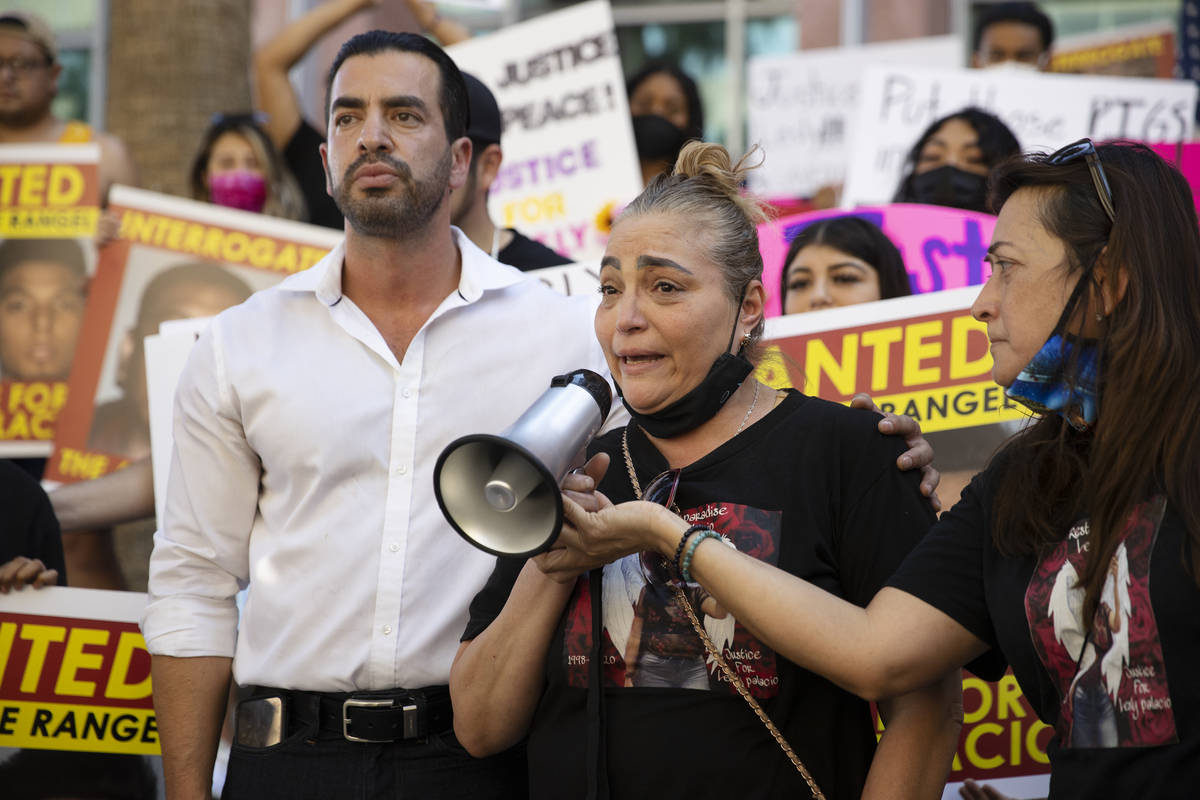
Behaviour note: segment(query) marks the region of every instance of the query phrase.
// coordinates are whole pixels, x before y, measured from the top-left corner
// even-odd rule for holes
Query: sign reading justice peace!
[[[575,261],[601,256],[612,209],[624,205],[641,191],[641,180],[609,3],[595,0],[541,16],[447,48],[460,68],[478,78],[492,91],[502,112],[504,161],[489,193],[489,208],[493,220],[501,226],[515,228]]]

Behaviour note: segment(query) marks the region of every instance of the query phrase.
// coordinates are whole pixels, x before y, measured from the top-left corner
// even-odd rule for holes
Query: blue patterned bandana
[[[1076,430],[1083,431],[1095,423],[1098,415],[1098,381],[1099,363],[1097,342],[1093,339],[1085,339],[1055,332],[1018,376],[1006,391],[1006,395],[1039,414],[1058,413]]]

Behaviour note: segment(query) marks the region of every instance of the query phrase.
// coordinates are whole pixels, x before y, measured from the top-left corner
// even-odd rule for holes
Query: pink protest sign
[[[1193,193],[1193,200],[1198,213],[1200,213],[1200,142],[1188,143],[1154,143],[1147,145],[1164,159],[1177,167],[1187,181]]]
[[[892,205],[861,207],[851,210],[828,210],[790,215],[759,226],[758,232],[764,265],[764,281],[768,298],[766,312],[768,316],[780,315],[781,277],[789,243],[801,230],[818,221],[843,216],[857,216],[868,220],[880,227],[896,245],[903,257],[914,294],[982,284],[990,271],[984,259],[996,221],[991,215],[943,207],[911,204]]]

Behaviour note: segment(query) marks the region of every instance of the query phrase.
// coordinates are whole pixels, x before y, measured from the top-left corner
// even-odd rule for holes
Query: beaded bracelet
[[[693,581],[689,572],[694,553],[701,541],[710,538],[720,538],[720,534],[710,528],[705,528],[692,538],[682,562],[680,572],[682,580],[689,583]]]
[[[672,562],[675,566],[676,574],[682,576],[682,565],[680,560],[689,537],[694,533],[700,531],[709,530],[705,525],[691,525],[683,534],[676,549]]]

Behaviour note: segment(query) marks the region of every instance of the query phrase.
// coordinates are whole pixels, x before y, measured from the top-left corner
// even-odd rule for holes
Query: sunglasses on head
[[[1071,163],[1081,158],[1085,159],[1101,204],[1111,222],[1115,222],[1115,210],[1112,191],[1102,164],[1093,142],[1088,138],[1084,138],[1062,148],[1049,156],[1046,163],[1057,166]]]

